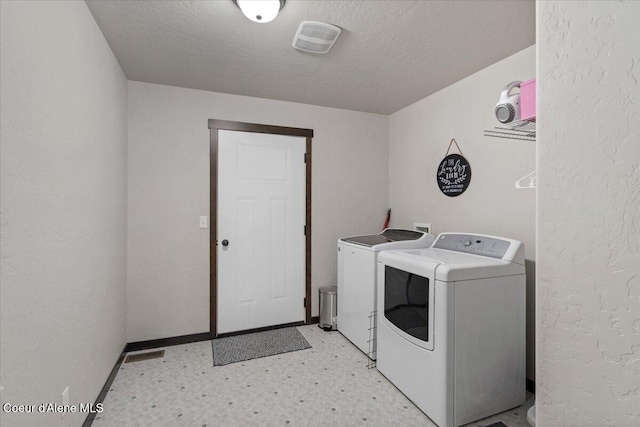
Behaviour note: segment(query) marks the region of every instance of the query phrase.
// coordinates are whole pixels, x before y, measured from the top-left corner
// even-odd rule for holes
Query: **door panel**
[[[238,177],[241,182],[257,181],[260,182],[286,182],[287,180],[289,149],[286,147],[263,146],[254,144],[243,144],[237,146]],[[276,138],[291,138],[272,135],[256,134],[246,134],[252,137],[258,136]]]
[[[287,298],[287,270],[288,248],[281,242],[286,241],[287,235],[287,227],[288,201],[281,199],[279,200],[271,200],[271,222],[269,242],[270,242],[270,249],[269,253],[271,257],[270,267],[271,277],[270,283],[271,287],[270,298],[273,300]]]
[[[235,278],[236,288],[236,300],[238,304],[243,304],[255,302],[255,284],[257,276],[256,267],[256,252],[253,239],[257,229],[257,217],[256,213],[257,207],[257,200],[237,200],[236,204],[237,222],[245,226],[237,228],[237,239],[233,239],[233,249],[238,254],[234,258],[228,257],[234,260],[234,269],[236,276],[229,279]],[[223,247],[222,250],[232,250]]]
[[[294,322],[303,321],[305,314],[303,303],[305,292],[305,172],[304,155],[307,139],[299,137],[220,130],[218,134],[217,287],[217,333],[224,333]],[[220,245],[225,238],[229,243],[227,247]]]

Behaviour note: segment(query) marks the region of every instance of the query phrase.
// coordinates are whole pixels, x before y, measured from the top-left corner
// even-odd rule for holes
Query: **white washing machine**
[[[380,234],[340,238],[338,242],[337,315],[337,329],[355,345],[375,361],[376,347],[375,313],[376,289],[376,264],[378,253],[385,250],[419,248],[427,248],[434,242],[434,235],[417,231],[396,229],[386,229]]]
[[[382,252],[378,258],[378,294],[377,369],[440,427],[456,427],[522,405],[526,398],[525,367],[525,281],[524,250],[521,242],[504,238],[472,234],[442,233],[429,249]]]

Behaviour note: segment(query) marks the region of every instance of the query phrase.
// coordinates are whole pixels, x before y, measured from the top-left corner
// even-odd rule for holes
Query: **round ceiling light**
[[[277,16],[279,12],[284,6],[285,0],[233,0],[247,18],[258,23],[266,23],[272,21]]]

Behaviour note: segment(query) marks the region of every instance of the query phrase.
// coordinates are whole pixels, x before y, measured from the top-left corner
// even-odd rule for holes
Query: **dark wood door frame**
[[[312,321],[311,314],[311,240],[312,229],[311,224],[311,183],[312,147],[313,129],[307,129],[276,126],[210,119],[208,125],[210,132],[210,332],[213,336],[217,336],[217,216],[218,131],[224,130],[306,137],[306,153],[305,157],[306,167],[306,183],[305,187],[306,197],[305,271],[305,323],[309,325]]]

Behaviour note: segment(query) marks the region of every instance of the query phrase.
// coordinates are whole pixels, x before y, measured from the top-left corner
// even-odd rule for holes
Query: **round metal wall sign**
[[[471,170],[469,162],[461,155],[457,154],[449,154],[440,163],[437,174],[437,179],[438,185],[443,194],[450,197],[458,196],[464,192],[469,185],[471,178]]]

